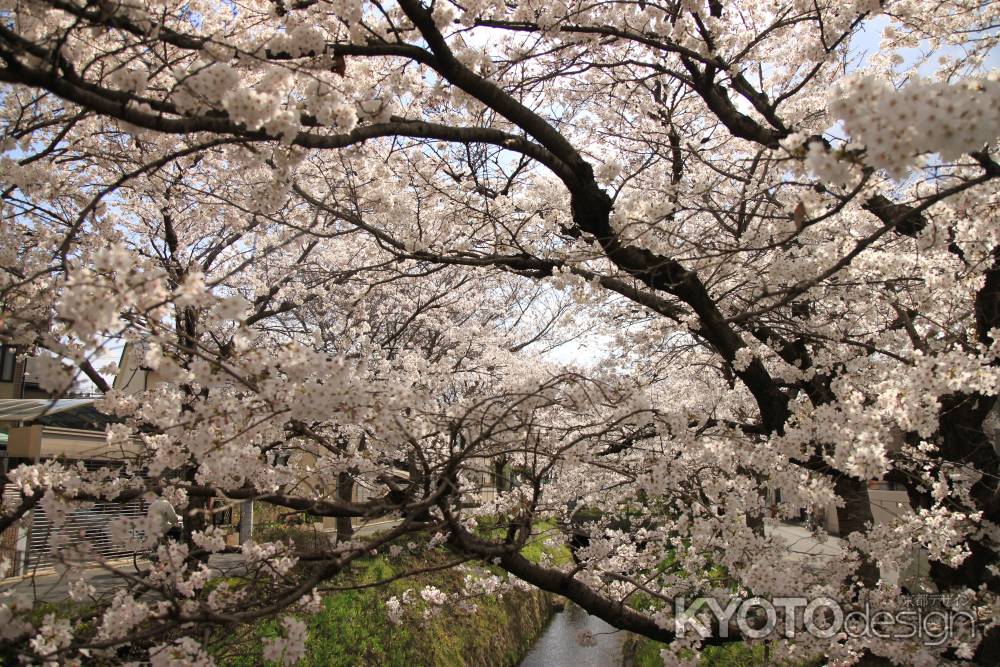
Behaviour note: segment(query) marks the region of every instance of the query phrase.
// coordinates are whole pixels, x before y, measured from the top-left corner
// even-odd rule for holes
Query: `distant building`
[[[27,355],[18,347],[9,345],[0,345],[0,399],[16,399],[49,398],[48,394],[39,387],[36,379],[37,375],[34,371],[35,359]]]
[[[0,464],[4,473],[23,463],[35,463],[51,459],[82,462],[88,469],[121,468],[129,452],[108,448],[104,427],[113,420],[94,408],[95,398],[54,398],[39,387],[32,371],[34,360],[14,347],[4,345],[0,351]],[[113,542],[108,529],[110,521],[120,516],[144,516],[145,508],[140,500],[129,503],[98,503],[71,511],[64,525],[57,530],[49,523],[43,509],[38,506],[0,535],[0,558],[13,563],[13,574],[23,574],[39,567],[48,567],[61,551],[85,540],[102,556],[121,555],[120,547]],[[4,485],[3,496],[18,495],[18,490]]]

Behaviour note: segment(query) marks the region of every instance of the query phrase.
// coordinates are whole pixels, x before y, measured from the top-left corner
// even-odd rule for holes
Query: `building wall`
[[[123,347],[116,374],[113,384],[113,388],[121,391],[126,394],[135,394],[147,390],[162,381],[161,376],[156,371],[143,367],[141,362],[142,352],[141,348],[135,347],[131,342]]]
[[[882,487],[877,482],[871,484],[868,490],[873,519],[876,525],[889,523],[896,517],[911,512],[909,501],[906,491],[902,490]],[[836,508],[833,504],[825,508],[824,526],[827,532],[834,536],[840,534]]]
[[[36,425],[10,428],[8,434],[8,456],[13,459],[33,461],[57,457],[72,460],[87,460],[91,459],[120,460],[137,451],[138,445],[133,444],[131,448],[126,450],[110,450],[104,432],[57,427],[35,424]]]
[[[0,399],[10,399],[23,398],[25,361],[23,356],[17,355],[11,381],[4,381],[0,377]],[[0,355],[7,350],[7,346],[3,346],[0,350]]]

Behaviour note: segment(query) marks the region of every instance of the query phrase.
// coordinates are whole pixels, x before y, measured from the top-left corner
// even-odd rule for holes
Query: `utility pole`
[[[241,545],[247,543],[252,538],[253,526],[253,499],[243,501],[241,508],[240,522],[239,527],[239,542]]]

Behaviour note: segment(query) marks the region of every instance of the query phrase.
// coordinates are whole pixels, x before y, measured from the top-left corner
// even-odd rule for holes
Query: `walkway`
[[[58,602],[68,598],[68,578],[66,574],[59,574],[49,567],[36,573],[7,579],[0,579],[0,594],[13,591],[17,594],[25,595],[32,599],[50,602]],[[122,583],[121,577],[103,567],[95,566],[82,570],[82,577],[96,589],[96,595],[100,596],[121,587]],[[239,570],[243,563],[242,553],[214,554],[210,557],[209,566],[217,571],[219,577]],[[116,559],[109,561],[110,565],[127,574],[134,574],[139,569],[148,568],[148,561],[141,557],[135,561],[130,558]],[[362,537],[388,530],[397,525],[400,521],[388,521],[359,526],[354,532],[354,537]],[[335,539],[335,533],[329,532],[331,539]]]
[[[787,545],[791,560],[799,561],[815,561],[815,565],[822,565],[830,559],[840,559],[844,553],[842,539],[835,537],[829,537],[821,542],[804,526],[793,524],[782,523],[775,525],[765,525],[765,535],[781,538]]]
[[[49,602],[58,602],[68,598],[68,575],[57,573],[48,568],[36,574],[0,580],[0,593],[13,592],[19,595],[25,595],[32,599]],[[82,577],[97,590],[95,596],[100,597],[122,587],[122,578],[104,567],[96,566],[82,570]],[[242,566],[243,560],[242,554],[213,554],[208,563],[220,576],[234,571]],[[117,559],[109,561],[108,564],[127,574],[136,574],[136,565],[140,570],[148,566],[149,562],[141,558],[134,562],[130,559]]]

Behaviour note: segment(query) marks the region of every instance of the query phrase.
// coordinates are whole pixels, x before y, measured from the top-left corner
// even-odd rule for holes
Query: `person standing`
[[[150,503],[147,512],[147,516],[152,530],[163,539],[177,540],[181,539],[183,523],[170,502],[161,496]]]

